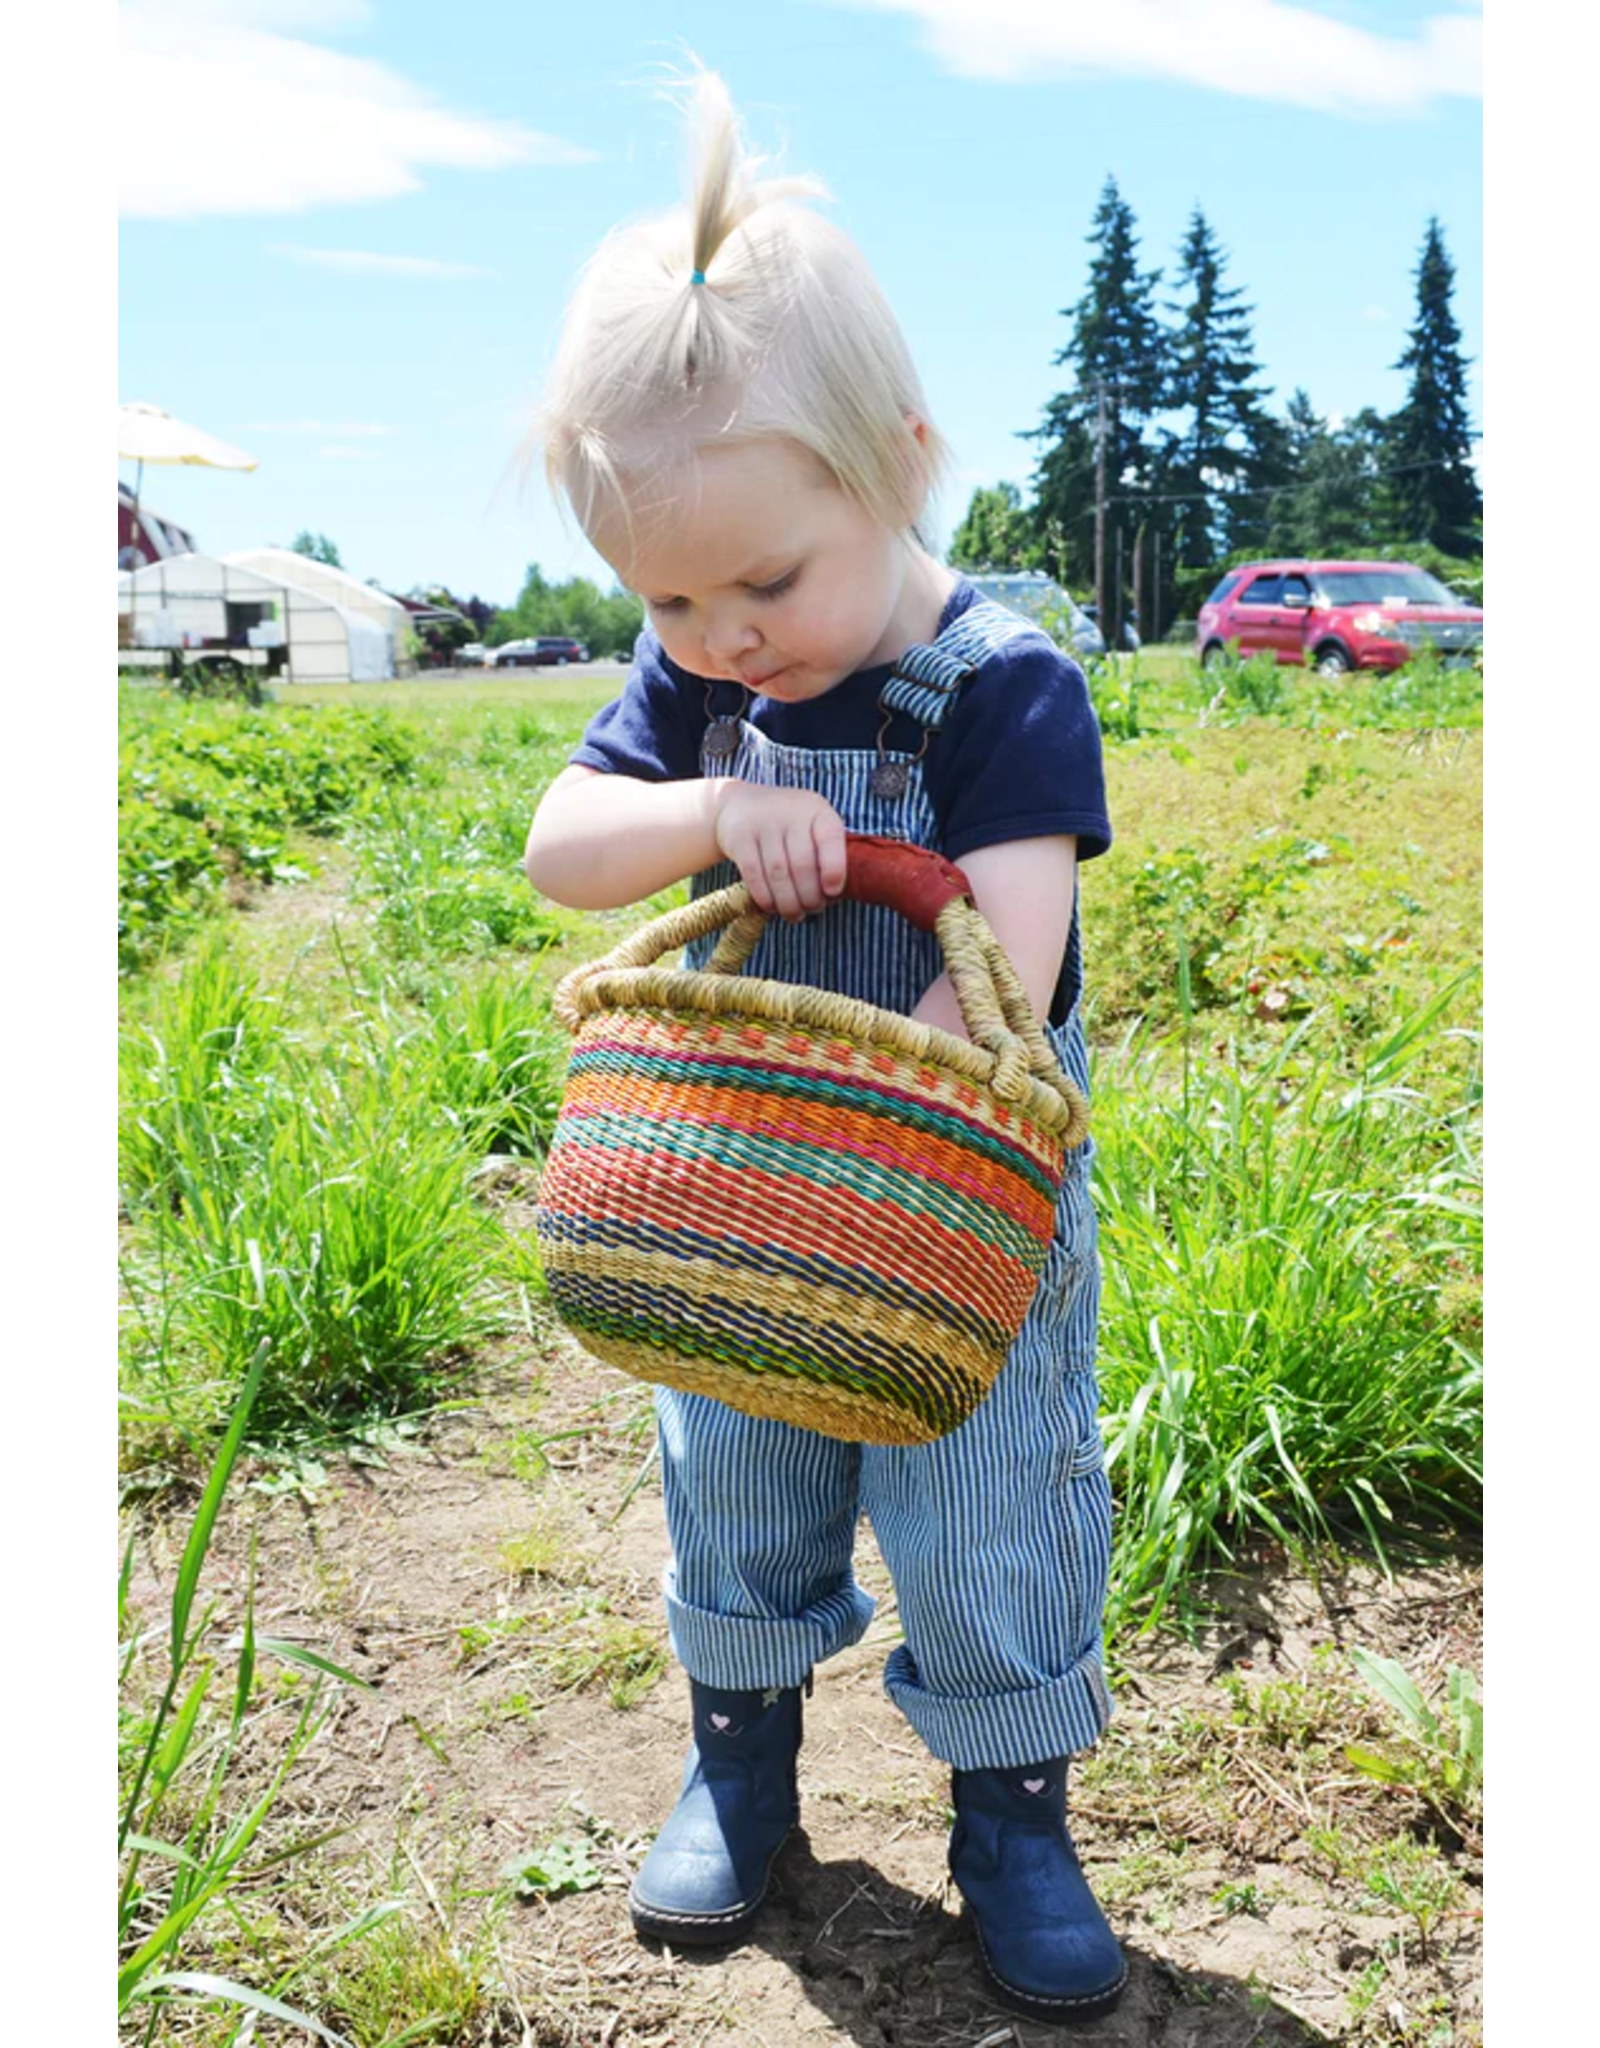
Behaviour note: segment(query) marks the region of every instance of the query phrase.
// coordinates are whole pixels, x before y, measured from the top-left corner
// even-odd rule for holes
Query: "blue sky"
[[[691,50],[726,77],[755,144],[827,180],[837,218],[865,247],[904,326],[959,468],[938,522],[948,532],[975,484],[1028,477],[1032,450],[1020,439],[1061,379],[1052,362],[1086,278],[1090,216],[1109,172],[1136,213],[1145,265],[1168,271],[1194,203],[1203,205],[1253,306],[1256,348],[1279,408],[1300,384],[1324,414],[1397,405],[1418,253],[1429,214],[1439,216],[1456,270],[1455,308],[1469,356],[1482,356],[1481,15],[1446,0],[809,0],[688,0],[669,9],[622,0],[595,7],[486,0],[129,0],[118,9],[123,99],[182,112],[129,124],[120,151],[119,396],[152,401],[257,455],[255,474],[148,469],[144,494],[215,552],[326,531],[351,569],[399,590],[428,579],[508,603],[532,559],[554,575],[599,568],[533,482],[521,491],[509,469],[579,264],[614,221],[676,201],[682,173],[678,119],[657,91],[661,70]]]

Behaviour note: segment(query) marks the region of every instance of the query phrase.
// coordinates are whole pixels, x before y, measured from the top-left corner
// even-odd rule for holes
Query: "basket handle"
[[[939,914],[948,902],[973,899],[970,884],[961,869],[936,852],[906,842],[876,835],[850,833],[846,835],[847,874],[842,895],[847,900],[891,908],[920,930],[935,933]]]
[[[1014,968],[973,901],[962,870],[933,852],[873,835],[847,834],[848,865],[845,897],[892,907],[937,938],[972,1047],[991,1055],[993,1070],[983,1078],[1002,1101],[1021,1101],[1036,1081],[1061,1101],[1066,1144],[1078,1145],[1088,1130],[1087,1105],[1076,1085],[1064,1075]],[[646,970],[620,1000],[670,1002],[679,983],[712,980],[727,984],[749,962],[769,922],[769,914],[753,905],[746,885],[739,883],[670,911],[633,933],[603,957],[565,975],[552,995],[552,1012],[567,1029],[577,1031],[587,1006],[601,1001],[601,985],[619,971]],[[656,968],[663,955],[719,933],[702,977]],[[908,1047],[930,1027],[886,1015],[884,1025],[904,1032]],[[764,1000],[811,997],[814,992],[763,983]],[[737,1009],[739,1000],[730,986],[728,1011]]]
[[[840,896],[834,899],[882,906],[897,912],[919,930],[936,935],[940,913],[952,902],[972,902],[971,885],[961,870],[937,852],[885,836],[846,832],[846,877]],[[751,903],[724,931],[705,967],[709,974],[738,974],[752,955],[768,922],[769,913]]]

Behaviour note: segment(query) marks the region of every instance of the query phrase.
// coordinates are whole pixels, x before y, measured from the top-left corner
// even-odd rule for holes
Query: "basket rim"
[[[588,973],[568,994],[580,1026],[609,1011],[692,1021],[723,1020],[794,1026],[933,1067],[988,1092],[998,1104],[1032,1121],[1072,1150],[1082,1143],[1088,1132],[1087,1104],[1075,1084],[1062,1072],[1059,1087],[1024,1069],[1016,1073],[1021,1089],[1003,1094],[993,1086],[1000,1061],[995,1053],[934,1025],[883,1009],[860,999],[760,977],[719,975],[658,966],[610,968]]]

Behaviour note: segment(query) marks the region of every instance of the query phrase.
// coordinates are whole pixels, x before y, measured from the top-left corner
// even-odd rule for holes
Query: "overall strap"
[[[1042,635],[1042,629],[1003,606],[980,596],[931,644],[911,646],[901,655],[878,700],[885,713],[903,712],[929,731],[941,728],[961,684],[990,656],[1021,635]]]

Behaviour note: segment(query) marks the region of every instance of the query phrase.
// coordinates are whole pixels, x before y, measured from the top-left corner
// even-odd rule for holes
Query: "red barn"
[[[187,531],[152,511],[148,505],[140,503],[136,510],[132,490],[118,481],[118,569],[132,569],[178,555],[198,552],[196,541]]]

